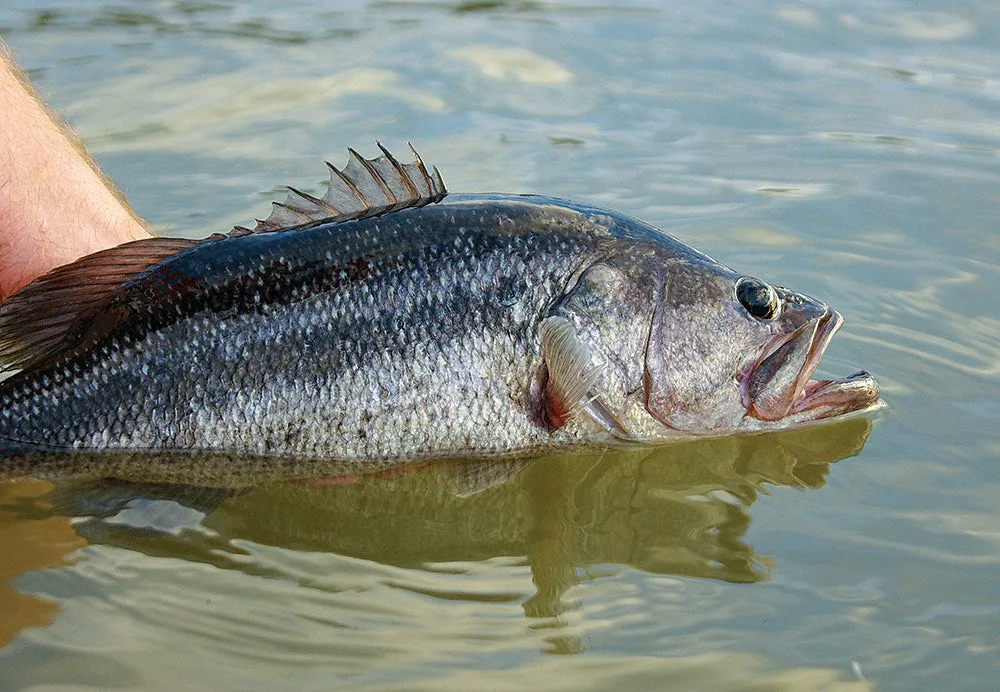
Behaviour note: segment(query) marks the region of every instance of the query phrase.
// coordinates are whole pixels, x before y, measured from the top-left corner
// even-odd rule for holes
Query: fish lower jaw
[[[769,406],[759,407],[752,400],[747,406],[747,417],[766,423],[782,424],[826,419],[871,408],[880,402],[880,390],[874,377],[868,371],[859,371],[848,376],[834,379],[802,379],[780,406],[776,406],[774,401],[769,402]]]
[[[879,401],[880,391],[877,383],[871,373],[862,370],[842,378],[808,381],[797,396],[790,410],[789,415],[815,412],[819,414],[815,418],[824,418],[868,408]]]

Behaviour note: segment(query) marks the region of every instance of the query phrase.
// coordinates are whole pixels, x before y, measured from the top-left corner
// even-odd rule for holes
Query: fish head
[[[844,322],[842,315],[819,300],[735,271],[673,241],[659,246],[647,243],[615,247],[581,270],[544,322],[542,350],[546,367],[545,421],[554,428],[573,418],[603,428],[618,438],[652,441],[694,436],[718,436],[742,432],[778,429],[834,418],[875,407],[879,402],[879,388],[873,376],[864,370],[837,379],[812,378],[830,342]]]
[[[645,273],[659,289],[650,318],[644,358],[644,410],[670,432],[713,435],[749,430],[773,429],[835,417],[872,407],[879,401],[879,389],[872,375],[863,370],[839,379],[811,379],[830,341],[843,323],[842,315],[816,299],[730,270],[713,262],[675,260]]]

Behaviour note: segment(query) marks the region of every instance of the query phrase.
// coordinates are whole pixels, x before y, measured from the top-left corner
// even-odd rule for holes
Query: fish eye
[[[737,281],[735,288],[736,296],[741,305],[754,317],[760,319],[771,319],[778,311],[778,298],[774,289],[769,285],[755,278],[749,277],[743,277]]]

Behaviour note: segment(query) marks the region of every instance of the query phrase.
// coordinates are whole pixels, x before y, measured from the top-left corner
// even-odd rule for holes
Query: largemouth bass
[[[879,403],[878,385],[867,371],[828,381],[810,378],[843,317],[819,301],[732,270],[647,224],[607,210],[537,195],[448,194],[440,175],[419,160],[404,165],[385,150],[371,161],[354,152],[343,171],[331,166],[331,186],[321,199],[293,189],[265,221],[201,240],[161,238],[141,240],[83,257],[34,281],[0,306],[0,365],[11,375],[0,384],[0,455],[41,452],[206,451],[260,457],[301,457],[366,462],[515,454],[576,445],[657,441],[784,428],[869,409]]]

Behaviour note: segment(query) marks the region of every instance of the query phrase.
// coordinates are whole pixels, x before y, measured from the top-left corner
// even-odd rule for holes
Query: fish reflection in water
[[[341,476],[339,483],[318,486],[307,482],[271,481],[245,490],[74,478],[58,481],[49,498],[60,513],[79,517],[73,528],[90,543],[103,544],[258,574],[263,570],[247,561],[238,544],[247,542],[312,553],[332,553],[391,566],[418,570],[520,555],[532,571],[536,592],[523,603],[525,614],[535,618],[556,617],[566,609],[565,593],[594,565],[623,565],[648,572],[747,583],[768,579],[768,559],[758,557],[744,539],[751,521],[750,508],[765,485],[820,488],[832,463],[861,452],[872,426],[868,419],[856,419],[790,431],[585,454],[560,454],[528,460],[440,462],[417,468],[397,468],[359,477]],[[272,576],[296,578],[271,564]]]

